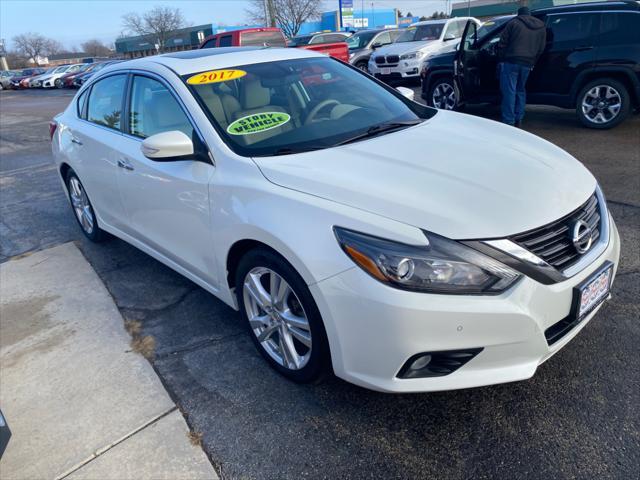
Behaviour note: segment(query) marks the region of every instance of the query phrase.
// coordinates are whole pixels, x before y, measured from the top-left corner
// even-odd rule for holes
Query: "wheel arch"
[[[590,70],[582,73],[574,83],[571,94],[571,101],[573,106],[577,109],[578,95],[587,83],[599,79],[612,79],[620,82],[625,86],[630,96],[631,100],[633,106],[640,106],[640,94],[638,90],[640,85],[635,84],[633,74],[627,69],[622,67],[620,68],[611,68]]]

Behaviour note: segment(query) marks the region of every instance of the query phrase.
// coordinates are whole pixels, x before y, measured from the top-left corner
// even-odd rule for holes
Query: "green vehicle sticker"
[[[291,118],[289,114],[281,112],[262,112],[240,118],[229,125],[227,132],[232,135],[248,135],[266,131],[275,128],[279,127],[289,122]]]

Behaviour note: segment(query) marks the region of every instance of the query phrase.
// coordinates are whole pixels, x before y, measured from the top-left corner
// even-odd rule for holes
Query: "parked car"
[[[25,88],[40,88],[42,85],[42,79],[52,73],[57,67],[53,67],[45,70],[42,74],[27,78],[22,81]]]
[[[317,33],[305,35],[300,35],[293,37],[288,41],[287,46],[294,48],[311,45],[345,42],[352,34],[348,32],[323,32],[321,33]]]
[[[64,65],[56,68],[52,73],[42,78],[41,83],[43,88],[62,88],[63,84],[62,82],[62,78],[65,74],[72,73],[79,71],[85,64],[80,63],[78,64]]]
[[[19,75],[20,71],[5,70],[1,72],[0,73],[0,90],[4,90],[12,88],[11,83],[12,76],[13,77]]]
[[[371,55],[368,66],[369,72],[381,80],[387,82],[394,82],[419,79],[419,70],[422,61],[449,45],[455,45],[459,43],[465,26],[468,21],[479,24],[478,19],[467,17],[462,17],[443,20],[430,20],[416,23],[409,27],[397,38],[395,43],[379,49]]]
[[[73,87],[73,82],[75,78],[79,75],[90,71],[94,69],[100,63],[86,63],[81,65],[79,69],[73,72],[66,73],[60,77],[60,82],[64,88],[69,88]]]
[[[585,127],[600,129],[612,128],[624,120],[632,110],[640,106],[640,4],[636,1],[588,3],[540,9],[531,13],[546,24],[548,45],[531,73],[527,85],[528,103],[551,105],[567,108],[576,108],[578,118]],[[462,96],[461,101],[469,103],[497,102],[500,96],[498,80],[495,73],[499,62],[496,49],[501,29],[479,40],[476,25],[469,25],[465,31],[464,41],[456,56],[457,70],[456,81]]]
[[[234,46],[260,46],[283,47],[287,45],[286,39],[281,29],[274,27],[264,27],[260,28],[249,28],[220,33],[209,36],[203,41],[199,48],[231,47]]]
[[[95,66],[89,70],[84,72],[80,72],[73,80],[73,88],[79,88],[89,79],[95,74],[104,68],[111,65],[122,62],[124,60],[114,60],[110,61],[102,62],[95,64]]]
[[[37,68],[30,68],[24,69],[18,74],[12,77],[11,78],[11,88],[16,89],[26,88],[20,84],[24,80],[34,76],[39,75],[45,72],[45,69],[39,67]]]
[[[101,70],[51,123],[53,157],[78,224],[88,239],[98,242],[107,232],[124,239],[184,275],[238,311],[262,357],[278,372],[297,382],[313,381],[328,372],[364,387],[391,392],[431,391],[481,386],[526,379],[581,331],[608,297],[621,253],[619,235],[597,181],[584,165],[563,150],[524,131],[476,117],[424,106],[356,69],[315,52],[293,49],[203,49],[136,59]]]
[[[346,39],[349,50],[349,62],[353,65],[362,70],[368,73],[368,64],[371,54],[377,49],[385,46],[394,43],[403,31],[396,29],[376,29],[372,30],[365,30],[359,31]]]
[[[421,80],[421,95],[428,105],[436,108],[443,109],[452,110],[457,108],[459,104],[459,93],[454,84],[454,61],[459,44],[453,44],[444,48],[437,54],[430,57],[422,63],[420,72]],[[502,27],[515,16],[508,15],[494,18],[483,23],[477,32],[478,39],[480,40],[497,29]]]

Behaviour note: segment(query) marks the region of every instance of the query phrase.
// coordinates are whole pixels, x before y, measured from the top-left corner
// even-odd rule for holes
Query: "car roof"
[[[623,10],[640,11],[640,2],[633,0],[625,0],[621,1],[588,2],[574,4],[562,5],[532,10],[532,14],[546,14],[566,12],[590,11],[597,10]]]
[[[220,47],[177,52],[130,60],[126,61],[124,65],[105,69],[111,71],[120,68],[143,68],[151,63],[164,65],[180,75],[217,69],[232,68],[236,66],[285,60],[307,58],[325,58],[326,56],[310,50],[290,48],[260,47]]]

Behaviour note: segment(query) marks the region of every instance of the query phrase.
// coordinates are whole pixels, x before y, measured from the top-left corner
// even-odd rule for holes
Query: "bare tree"
[[[292,37],[297,35],[303,23],[308,20],[316,18],[320,16],[322,4],[321,0],[251,0],[250,6],[247,10],[247,14],[252,21],[268,25],[277,26],[281,28],[287,37]]]
[[[107,46],[98,39],[91,39],[81,44],[82,51],[88,55],[94,57],[104,57],[110,55],[111,52],[108,46]]]
[[[175,30],[186,27],[187,24],[180,10],[176,8],[157,6],[141,15],[137,13],[128,13],[122,17],[123,25],[126,30],[135,34],[147,37],[151,43],[157,44],[159,52],[164,52],[167,41],[175,36]]]
[[[58,41],[48,38],[36,33],[28,32],[13,37],[13,42],[17,51],[25,57],[32,60],[34,63],[39,64],[47,55],[51,55],[57,53],[62,50],[62,46]]]

